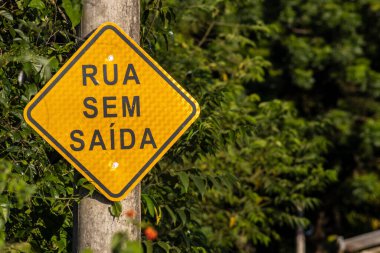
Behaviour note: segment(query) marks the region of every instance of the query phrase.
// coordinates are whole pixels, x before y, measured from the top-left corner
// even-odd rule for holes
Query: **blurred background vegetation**
[[[376,0],[185,0],[141,0],[141,46],[199,101],[202,110],[200,118],[144,179],[142,185],[143,224],[159,232],[155,241],[146,233],[142,233],[144,251],[153,252],[294,252],[296,231],[299,227],[306,235],[307,252],[337,252],[336,239],[340,236],[348,237],[380,228],[380,61],[380,2]],[[72,243],[73,207],[80,199],[75,193],[78,187],[94,188],[83,179],[74,180],[74,169],[27,125],[21,116],[25,105],[81,44],[78,28],[81,14],[81,0],[2,0],[0,6],[0,252],[71,252]],[[123,252],[123,237],[119,234],[115,239],[115,252]],[[123,213],[116,205],[110,209],[115,217]]]

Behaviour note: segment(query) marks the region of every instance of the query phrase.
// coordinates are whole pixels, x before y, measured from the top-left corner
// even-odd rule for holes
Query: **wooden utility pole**
[[[305,253],[306,251],[306,247],[305,236],[303,228],[300,226],[297,227],[296,236],[296,253]],[[299,217],[303,217],[303,208],[299,206],[297,207],[298,211],[298,215]]]
[[[85,198],[79,203],[77,213],[75,214],[74,229],[74,252],[80,252],[87,248],[91,249],[94,253],[104,253],[111,252],[111,238],[116,232],[123,231],[127,233],[130,240],[139,240],[140,236],[140,228],[130,222],[130,218],[123,215],[119,218],[115,218],[110,214],[109,208],[113,203],[99,194],[95,192],[92,198]],[[81,24],[81,36],[83,38],[94,30],[101,24],[108,21],[116,23],[138,43],[140,40],[140,0],[83,0],[83,14]],[[135,215],[135,219],[140,224],[141,216],[141,211],[140,202],[141,196],[140,183],[135,189],[131,191],[126,199],[121,202],[124,211],[132,210]]]
[[[297,227],[296,242],[296,253],[304,253],[306,252],[305,237],[303,229],[300,226],[298,229]]]

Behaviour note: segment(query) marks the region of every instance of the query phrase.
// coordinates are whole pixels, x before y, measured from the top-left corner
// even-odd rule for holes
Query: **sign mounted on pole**
[[[178,84],[135,42],[120,28],[115,23],[104,23],[99,27],[30,102],[24,110],[24,119],[35,130],[103,194],[112,201],[121,201],[132,190],[198,117],[200,111],[197,102]]]

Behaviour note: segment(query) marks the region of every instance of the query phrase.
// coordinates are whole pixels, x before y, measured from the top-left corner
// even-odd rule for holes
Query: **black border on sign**
[[[189,122],[196,114],[196,104],[188,97],[147,57],[142,53],[138,47],[137,47],[115,27],[111,25],[104,26],[78,54],[63,70],[31,105],[27,111],[27,118],[51,141],[68,157],[86,174],[109,195],[114,198],[121,197],[162,152]],[[55,86],[59,81],[71,68],[106,30],[112,30],[118,35],[147,63],[174,89],[190,104],[193,109],[191,113],[179,127],[148,161],[119,193],[113,193],[106,188],[95,176],[68,151],[36,121],[32,118],[31,112],[35,107]]]

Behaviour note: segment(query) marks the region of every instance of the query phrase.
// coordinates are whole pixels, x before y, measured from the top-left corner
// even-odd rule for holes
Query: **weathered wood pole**
[[[305,253],[306,251],[305,235],[303,230],[300,226],[297,230],[296,239],[296,253]]]
[[[110,215],[109,208],[113,203],[98,193],[94,193],[93,197],[83,199],[79,204],[74,223],[74,252],[80,252],[87,248],[91,249],[94,253],[106,253],[111,252],[111,238],[116,232],[123,231],[127,232],[130,240],[140,240],[140,228],[134,225],[130,222],[129,218],[124,215],[117,219]],[[140,0],[83,0],[83,14],[81,22],[81,33],[82,39],[104,22],[109,21],[116,23],[138,43],[140,40]],[[135,214],[135,218],[139,223],[141,219],[141,210],[140,203],[141,195],[140,184],[121,202],[124,210],[134,210]]]

